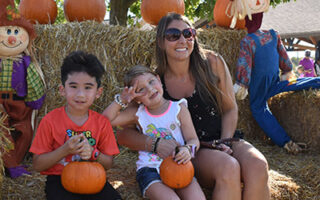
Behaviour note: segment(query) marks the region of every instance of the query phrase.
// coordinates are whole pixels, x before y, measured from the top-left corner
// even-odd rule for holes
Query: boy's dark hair
[[[101,78],[105,71],[103,66],[96,56],[82,51],[73,51],[67,56],[65,58],[61,67],[61,81],[64,87],[69,74],[71,74],[75,72],[83,72],[87,73],[90,77],[95,77],[98,87],[99,88],[101,84]]]

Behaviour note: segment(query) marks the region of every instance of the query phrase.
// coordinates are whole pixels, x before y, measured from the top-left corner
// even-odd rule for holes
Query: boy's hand
[[[82,135],[77,135],[73,136],[68,140],[66,141],[64,145],[67,150],[68,153],[71,154],[79,154],[81,152],[80,149],[82,146],[81,141],[84,136],[81,134]]]
[[[180,146],[179,148],[179,152],[175,155],[174,160],[179,164],[183,163],[184,164],[185,164],[189,161],[191,160],[191,155],[189,149],[185,146]]]
[[[87,138],[84,136],[83,135],[83,139],[81,143],[82,143],[82,147],[80,148],[80,152],[79,154],[81,158],[81,159],[85,160],[89,160],[91,157],[92,153],[94,149],[89,143]]]
[[[82,134],[78,135],[76,135],[71,137],[65,144],[66,147],[69,154],[78,154],[83,160],[87,160],[91,158],[92,152],[94,150],[89,143],[86,137]]]

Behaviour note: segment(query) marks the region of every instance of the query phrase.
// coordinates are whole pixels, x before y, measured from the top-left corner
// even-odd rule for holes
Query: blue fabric
[[[251,81],[249,86],[250,102],[250,106],[253,116],[266,135],[272,139],[278,146],[282,147],[286,143],[291,140],[285,131],[280,125],[276,119],[272,114],[268,106],[267,100],[271,97],[282,92],[293,91],[312,88],[320,88],[320,78],[301,78],[296,80],[296,82],[289,83],[288,81],[280,81],[279,76],[279,55],[277,49],[277,38],[274,30],[270,30],[274,41],[261,46],[258,37],[254,34],[249,34],[249,36],[253,38],[257,46],[254,59],[254,66],[252,70]]]
[[[161,182],[161,179],[159,174],[157,171],[157,169],[153,168],[144,167],[140,169],[139,169],[136,174],[136,179],[139,185],[140,190],[143,197],[145,197],[145,193],[148,188],[151,184],[151,183],[156,182]]]

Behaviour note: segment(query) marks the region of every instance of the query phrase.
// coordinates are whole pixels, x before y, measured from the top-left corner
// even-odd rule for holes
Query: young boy
[[[72,53],[64,59],[61,69],[61,79],[62,83],[59,87],[60,94],[66,98],[66,105],[62,107],[55,109],[46,115],[40,123],[37,132],[30,150],[34,154],[33,159],[33,168],[42,174],[47,175],[47,179],[45,188],[46,198],[49,200],[53,199],[60,200],[64,199],[68,200],[73,199],[108,199],[112,200],[121,199],[119,194],[107,181],[101,192],[91,195],[86,195],[76,194],[66,191],[63,187],[60,180],[60,176],[63,169],[69,162],[82,159],[83,160],[97,161],[104,166],[106,170],[112,168],[113,155],[118,154],[119,150],[109,120],[100,114],[89,109],[95,99],[99,98],[102,93],[101,81],[101,77],[105,71],[101,63],[94,55],[79,51]]]

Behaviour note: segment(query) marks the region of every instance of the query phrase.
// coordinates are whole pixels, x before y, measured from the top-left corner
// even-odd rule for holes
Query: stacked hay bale
[[[5,121],[7,120],[8,115],[5,113],[1,111],[0,112],[0,188],[2,188],[3,177],[4,171],[4,166],[2,158],[3,154],[12,148],[12,144],[7,138],[5,135],[5,133],[10,131],[10,129],[5,125]],[[1,196],[1,191],[3,190],[0,190],[0,198]]]
[[[127,28],[120,26],[111,26],[89,21],[78,23],[70,23],[58,25],[43,25],[37,26],[37,30],[38,36],[35,41],[34,47],[36,50],[36,56],[43,70],[47,84],[48,89],[46,101],[40,113],[41,117],[49,111],[64,104],[58,93],[58,86],[60,83],[60,68],[63,58],[72,51],[77,50],[83,50],[95,54],[106,68],[107,73],[102,81],[104,89],[104,95],[94,104],[94,109],[100,111],[112,100],[115,93],[119,92],[119,87],[123,86],[122,81],[123,74],[126,70],[134,65],[140,64],[153,67],[155,66],[155,58],[154,54],[155,48],[155,39],[156,33],[154,30],[150,31],[144,31],[133,28]],[[200,30],[198,34],[200,42],[207,48],[222,54],[228,64],[233,70],[237,59],[240,39],[245,35],[244,31],[225,30],[217,28],[210,30]],[[54,98],[56,101],[49,101]]]
[[[122,85],[122,78],[125,71],[133,65],[140,64],[155,67],[155,58],[154,54],[155,46],[155,31],[145,31],[118,26],[111,26],[100,23],[87,21],[79,23],[70,23],[59,25],[45,25],[37,26],[37,32],[39,36],[35,42],[36,56],[41,65],[44,72],[48,88],[46,101],[40,113],[40,119],[48,112],[57,107],[63,105],[63,101],[58,92],[58,86],[60,83],[60,68],[63,58],[72,51],[77,50],[84,50],[94,54],[99,58],[105,67],[107,72],[103,80],[104,93],[96,102],[93,107],[94,110],[101,111],[112,101],[115,93],[119,92],[119,89]],[[319,140],[320,118],[319,110],[317,106],[319,101],[319,91],[311,91],[307,92],[284,93],[273,98],[269,101],[271,109],[280,123],[294,140],[306,142],[313,150],[320,150]],[[225,59],[233,77],[235,73],[240,41],[245,35],[246,31],[228,30],[220,28],[214,28],[206,30],[198,30],[198,38],[205,48],[216,51],[222,55]],[[265,138],[265,136],[253,118],[250,111],[248,99],[238,102],[239,108],[239,128],[245,132],[248,138]]]

